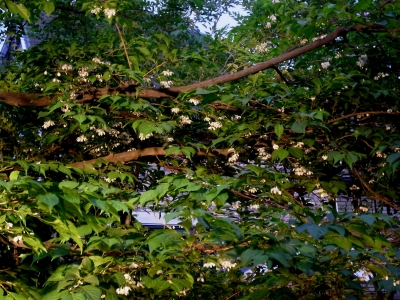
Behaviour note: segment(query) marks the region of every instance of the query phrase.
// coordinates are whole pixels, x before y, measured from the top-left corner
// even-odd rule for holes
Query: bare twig
[[[129,58],[129,55],[127,49],[126,44],[124,40],[123,36],[117,23],[115,23],[115,26],[118,32],[121,42],[123,46],[126,57],[129,67],[130,70],[132,70],[132,64]]]

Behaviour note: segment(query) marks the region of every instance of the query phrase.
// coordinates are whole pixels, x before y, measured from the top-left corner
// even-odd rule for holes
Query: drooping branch
[[[167,151],[162,147],[150,147],[145,149],[129,151],[115,154],[112,153],[106,156],[81,162],[77,162],[69,164],[69,166],[79,168],[84,168],[85,165],[90,165],[95,164],[99,160],[103,160],[107,162],[114,163],[124,163],[137,160],[141,157],[152,156],[165,156]],[[214,149],[213,152],[226,156],[233,151],[232,150],[218,149]],[[217,156],[211,152],[202,151],[198,151],[194,154],[197,156]]]
[[[329,43],[348,30],[341,27],[339,27],[324,38],[315,41],[309,44],[283,54],[267,61],[253,65],[253,66],[235,73],[221,76],[196,83],[185,86],[168,88],[169,89],[152,89],[146,88],[138,90],[136,84],[124,84],[116,88],[107,87],[98,89],[93,93],[85,93],[80,101],[85,101],[97,99],[104,95],[124,94],[124,95],[143,98],[169,98],[177,96],[180,93],[190,91],[199,88],[205,88],[212,85],[221,84],[240,79],[272,67],[283,62],[294,58],[323,46]],[[48,106],[60,96],[59,94],[53,97],[48,96],[40,97],[42,95],[35,93],[35,94],[11,92],[0,92],[0,101],[13,106]]]

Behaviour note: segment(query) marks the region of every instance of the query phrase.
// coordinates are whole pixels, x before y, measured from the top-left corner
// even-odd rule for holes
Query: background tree
[[[10,64],[0,75],[0,212],[0,299],[163,299],[167,298],[256,299],[362,299],[382,297],[396,291],[399,281],[398,221],[389,215],[399,209],[398,167],[400,163],[399,110],[399,4],[395,1],[307,1],[85,1],[1,1],[2,19],[9,35],[17,36],[28,33],[40,39],[41,43],[24,52],[16,51]],[[195,21],[213,23],[235,4],[242,4],[249,12],[233,30],[201,34],[195,27]],[[129,217],[134,210],[143,207],[167,213],[165,220],[179,219],[179,230],[166,224],[164,229],[151,231]],[[336,201],[347,194],[353,205],[352,211],[339,210]],[[251,269],[251,273],[243,274],[243,268]]]

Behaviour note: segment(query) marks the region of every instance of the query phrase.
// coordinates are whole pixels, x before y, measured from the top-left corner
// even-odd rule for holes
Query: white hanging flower
[[[322,158],[323,160],[327,160],[328,158],[328,156],[327,155],[323,155]]]
[[[208,129],[211,130],[216,130],[217,128],[221,128],[222,126],[223,125],[219,122],[210,122],[209,125],[210,125]]]
[[[175,107],[171,109],[171,112],[175,114],[179,112],[181,110],[179,108]]]
[[[127,281],[131,281],[132,279],[130,275],[130,274],[125,273],[124,276],[125,280]]]
[[[192,123],[192,119],[191,121],[190,118],[186,116],[181,116],[180,119],[180,124],[183,125],[190,124]]]
[[[173,84],[173,82],[171,81],[160,81],[160,84],[166,88],[170,88]]]
[[[108,17],[106,18],[112,18],[114,15],[115,17],[116,11],[115,9],[111,9],[107,8],[103,10],[105,15]]]
[[[45,123],[41,126],[45,129],[46,129],[50,127],[55,125],[54,121],[51,120],[44,122]]]
[[[304,45],[305,44],[308,42],[308,39],[302,39],[300,42],[300,44]]]
[[[325,69],[326,69],[330,66],[330,62],[328,61],[329,62],[325,62],[321,63],[322,68]]]
[[[87,138],[83,135],[79,136],[76,140],[78,142],[86,142],[87,140]]]
[[[11,223],[6,223],[5,226],[6,231],[7,230],[13,227],[13,224]]]
[[[59,71],[56,75],[57,75],[58,78],[59,76],[60,78],[61,74]]]
[[[257,188],[253,187],[254,188],[250,188],[248,191],[251,193],[255,193],[259,190]]]
[[[21,235],[17,235],[19,236],[15,236],[13,239],[14,242],[16,243],[20,243],[21,242],[22,244],[23,239]]]
[[[272,15],[268,18],[273,22],[275,22],[277,19],[275,15]]]
[[[271,187],[270,193],[273,194],[277,194],[281,195],[282,193],[279,189],[278,187],[273,187],[272,189]]]
[[[129,293],[131,289],[129,286],[126,286],[122,288],[118,288],[116,291],[117,294],[128,296]]]
[[[192,98],[191,99],[190,98],[188,102],[193,103],[191,104],[198,105],[200,102],[200,100]]]
[[[279,145],[278,144],[274,144],[273,147],[274,151],[275,150],[279,149]]]
[[[267,28],[271,28],[271,26],[272,26],[270,22],[267,22],[265,26]]]
[[[169,70],[166,70],[161,73],[165,76],[169,76],[173,75],[173,72]]]
[[[101,8],[100,7],[96,7],[92,9],[91,12],[93,14],[97,15],[101,10]]]
[[[230,262],[232,261],[226,260],[221,260],[220,262],[222,267],[228,270],[230,270],[230,269],[235,267],[238,264],[234,263]]]
[[[96,129],[96,133],[100,136],[101,136],[105,135],[105,131],[102,129]]]
[[[139,265],[135,263],[131,263],[133,264],[129,265],[129,268],[134,269],[138,268],[139,266]]]
[[[211,262],[206,262],[208,263],[204,263],[203,266],[205,268],[212,268],[216,266],[215,263]]]

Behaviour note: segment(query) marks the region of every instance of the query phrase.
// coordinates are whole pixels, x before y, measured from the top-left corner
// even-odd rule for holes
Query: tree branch
[[[370,194],[374,199],[384,203],[397,210],[400,211],[400,207],[395,204],[388,198],[383,195],[379,194],[372,190],[369,186],[362,178],[360,174],[357,169],[353,168],[353,171],[355,175],[356,175],[360,182],[364,187]]]
[[[124,163],[137,160],[141,157],[150,156],[165,156],[167,151],[162,147],[151,147],[140,150],[137,150],[124,152],[115,154],[112,153],[106,156],[98,158],[80,162],[76,162],[69,164],[69,166],[83,169],[85,165],[89,165],[94,164],[99,160],[103,160],[112,163]],[[211,150],[221,155],[227,156],[231,151],[223,149],[215,149]],[[217,156],[211,152],[201,151],[197,151],[195,155],[200,156]]]
[[[327,121],[328,125],[330,123],[334,123],[341,120],[349,118],[353,116],[362,115],[399,115],[400,113],[400,112],[384,112],[372,111],[368,111],[366,112],[357,112],[346,115],[333,119]]]
[[[309,44],[291,51],[269,60],[258,64],[238,72],[221,76],[200,82],[180,87],[175,87],[167,89],[137,89],[136,85],[127,83],[116,88],[111,88],[107,87],[97,89],[96,93],[85,93],[80,101],[87,101],[99,98],[104,95],[123,94],[128,96],[144,98],[171,98],[176,96],[180,93],[190,91],[199,88],[204,88],[213,85],[225,83],[243,78],[272,67],[277,64],[291,59],[321,47],[329,43],[344,32],[349,31],[340,27],[322,39],[319,39]],[[17,106],[48,106],[60,96],[59,94],[53,97],[48,96],[40,97],[40,94],[34,94],[11,92],[0,92],[0,101],[4,102],[10,105]]]

